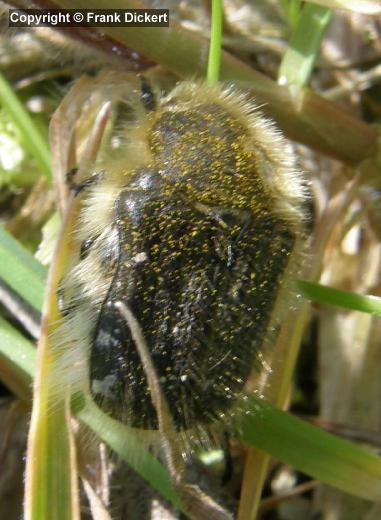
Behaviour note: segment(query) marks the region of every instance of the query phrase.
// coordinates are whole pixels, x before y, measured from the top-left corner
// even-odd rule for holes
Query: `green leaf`
[[[23,401],[30,402],[31,398],[31,384],[35,366],[36,350],[31,342],[27,340],[24,336],[0,316],[0,378],[3,383]]]
[[[171,485],[170,477],[167,469],[154,458],[147,450],[140,438],[145,436],[143,433],[127,427],[107,415],[98,408],[90,399],[86,399],[82,396],[77,396],[73,401],[74,410],[77,410],[76,415],[80,421],[88,426],[124,460],[136,471],[155,489],[159,492],[176,507],[180,506],[179,501]]]
[[[309,299],[324,304],[336,306],[356,311],[364,312],[381,317],[381,298],[370,295],[362,295],[347,291],[332,288],[316,283],[303,281],[299,281],[298,284],[304,296]]]
[[[321,41],[331,19],[332,14],[330,10],[316,5],[309,4],[304,6],[299,17],[295,30],[292,36],[287,50],[284,56],[278,72],[278,84],[296,87],[300,89],[308,83],[316,60],[319,54]]]
[[[17,293],[36,309],[41,311],[43,300],[44,290],[46,278],[46,269],[26,250],[3,228],[0,225],[0,277]]]
[[[279,0],[280,3],[287,18],[288,23],[292,31],[295,29],[301,10],[302,4],[302,0]]]
[[[317,428],[291,415],[273,407],[264,401],[253,397],[248,397],[250,412],[244,417],[241,436],[244,441],[259,449],[271,454],[275,458],[325,483],[333,486],[353,495],[374,501],[381,501],[381,458],[353,444]]]
[[[248,397],[249,407],[243,419],[239,435],[244,441],[258,449],[265,451],[272,456],[317,479],[351,494],[374,501],[381,499],[381,459],[360,447],[325,432],[270,405],[265,401],[252,397]],[[178,506],[166,469],[162,466],[146,452],[137,437],[139,433],[134,434],[133,431],[107,416],[88,400],[83,408],[77,406],[77,417],[86,424],[146,480],[166,498]]]
[[[221,0],[212,0],[211,34],[209,52],[209,56],[207,74],[207,80],[209,84],[214,84],[219,81],[220,66],[221,58],[222,21],[223,15]]]

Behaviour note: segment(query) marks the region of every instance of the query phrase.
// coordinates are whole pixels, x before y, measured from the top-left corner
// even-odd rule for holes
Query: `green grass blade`
[[[336,306],[351,310],[364,312],[381,317],[381,298],[370,295],[362,295],[347,291],[332,288],[316,283],[303,281],[299,281],[298,285],[305,297],[309,299],[323,304]]]
[[[180,507],[179,501],[172,487],[169,474],[165,467],[156,460],[147,450],[143,443],[139,441],[138,433],[111,418],[100,410],[91,400],[81,397],[73,400],[74,408],[78,410],[76,414],[77,418],[93,430],[97,435],[101,439],[106,443],[143,478],[164,497],[176,507]]]
[[[66,412],[65,403],[40,398],[40,404],[37,411],[34,404],[31,422],[31,427],[28,440],[28,455],[26,473],[27,484],[25,496],[25,520],[75,520],[79,517],[73,515],[72,481],[73,469],[72,464],[73,460],[71,449],[71,424]]]
[[[222,22],[223,15],[222,4],[222,0],[212,0],[211,32],[209,54],[207,74],[207,81],[209,84],[213,84],[219,81],[221,57]]]
[[[381,500],[381,459],[365,450],[353,444],[325,432],[272,406],[260,399],[249,397],[250,412],[244,416],[241,436],[244,441],[258,449],[265,451],[275,458],[325,483],[357,496],[371,500]],[[174,493],[170,485],[169,476],[165,468],[149,455],[128,428],[110,418],[102,412],[92,403],[86,401],[86,406],[77,412],[77,417],[86,424],[145,479],[166,498],[178,506]]]
[[[34,123],[32,119],[15,93],[4,77],[0,73],[0,102],[22,134],[25,147],[32,155],[39,167],[42,173],[47,179],[51,179],[50,156],[47,140],[42,135],[38,127]]]
[[[0,276],[8,285],[34,308],[41,311],[43,300],[44,290],[46,278],[46,269],[3,228],[0,225]]]
[[[325,483],[333,486],[353,495],[374,501],[381,501],[381,458],[376,456],[353,444],[321,430],[291,415],[273,407],[262,400],[250,396],[249,400],[252,413],[245,416],[242,425],[242,436],[243,440],[261,450],[268,452],[274,457],[291,466]]]
[[[332,14],[330,10],[320,6],[307,4],[303,8],[298,19],[297,25],[289,43],[288,48],[284,56],[278,72],[278,84],[285,85],[296,87],[300,89],[308,84],[314,65],[320,50],[321,41],[331,19]]]
[[[279,0],[281,6],[285,14],[290,28],[292,32],[293,32],[297,24],[300,12],[301,12],[302,0]]]
[[[25,402],[31,402],[31,384],[33,375],[35,368],[36,351],[31,342],[29,341],[19,332],[0,316],[0,379],[17,397]]]
[[[41,333],[38,345],[37,361],[34,382],[33,405],[28,440],[28,454],[26,466],[24,512],[25,520],[76,520],[80,519],[77,469],[75,460],[73,435],[70,418],[70,386],[62,382],[62,368],[60,361],[65,353],[54,340],[54,332],[59,326],[61,317],[58,307],[56,291],[70,256],[72,234],[79,204],[78,200],[73,203],[77,210],[69,211],[56,245],[50,268],[42,315]]]

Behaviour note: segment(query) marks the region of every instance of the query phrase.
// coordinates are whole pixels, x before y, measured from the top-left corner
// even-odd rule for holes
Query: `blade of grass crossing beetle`
[[[365,312],[376,316],[381,317],[381,298],[375,296],[358,294],[348,291],[341,290],[333,288],[316,283],[303,281],[299,281],[298,284],[304,296],[309,299],[318,302],[322,304],[331,305],[355,311]]]
[[[62,375],[57,372],[58,362],[62,353],[52,342],[52,333],[60,317],[57,307],[56,291],[65,265],[68,260],[71,241],[71,231],[77,215],[79,204],[77,200],[67,217],[57,244],[49,274],[41,328],[41,337],[38,347],[37,367],[35,379],[32,416],[28,440],[28,454],[27,459],[24,513],[25,520],[80,520],[77,475],[71,427],[70,415],[69,388],[59,384]]]
[[[287,413],[281,411],[261,400],[254,397],[249,397],[251,413],[245,416],[242,425],[242,439],[246,442],[269,453],[274,457],[291,466],[325,483],[333,486],[353,495],[374,501],[381,501],[381,458],[353,444],[321,430]]]

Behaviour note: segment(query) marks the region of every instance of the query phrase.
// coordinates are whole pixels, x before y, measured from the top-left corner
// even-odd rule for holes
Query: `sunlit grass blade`
[[[27,481],[25,496],[25,511],[24,516],[25,520],[79,520],[78,509],[73,491],[76,486],[75,464],[73,465],[71,434],[71,424],[66,403],[56,399],[53,401],[41,392],[38,404],[34,401],[34,406],[28,440],[28,453],[26,477]]]
[[[54,343],[52,335],[60,319],[56,294],[58,285],[70,253],[72,230],[78,212],[74,209],[69,212],[56,246],[49,273],[42,315],[41,334],[38,346],[37,363],[34,386],[32,415],[28,439],[24,511],[25,520],[80,520],[77,471],[70,417],[69,387],[60,383],[62,376],[59,367],[59,361],[63,353]],[[78,203],[73,205],[78,209]]]
[[[38,353],[33,398],[33,407],[28,439],[24,509],[24,520],[80,520],[79,510],[76,466],[70,416],[69,397],[64,391],[56,392],[52,389],[60,374],[54,374],[54,356],[49,346],[50,336],[43,321],[41,336],[38,347]]]
[[[0,225],[0,276],[8,285],[34,308],[41,311],[43,300],[44,289],[46,278],[46,269],[3,228]]]
[[[222,26],[222,0],[212,0],[211,32],[207,76],[207,80],[209,84],[213,84],[219,81],[221,55]]]
[[[285,85],[301,88],[308,84],[314,65],[319,53],[321,41],[328,25],[331,19],[331,11],[326,8],[312,4],[308,4],[302,8],[296,26],[281,64],[278,73],[278,84]]]
[[[374,501],[381,501],[381,458],[376,456],[353,444],[316,428],[309,424],[289,414],[272,407],[262,400],[249,396],[251,413],[245,416],[242,425],[242,439],[259,449],[268,452],[275,458],[325,483],[333,486],[353,495]]]
[[[347,291],[336,289],[312,282],[299,281],[298,284],[305,297],[309,299],[323,304],[336,306],[351,310],[364,312],[381,317],[381,298],[370,295],[362,295]]]
[[[40,475],[34,477],[35,486],[30,486],[26,495],[25,519],[73,520],[70,501],[68,499],[71,495],[71,488],[67,489],[66,484],[71,485],[71,479],[64,476],[71,471],[71,453],[64,452],[70,445],[70,433],[68,429],[70,421],[65,415],[65,407],[59,406],[58,402],[49,402],[40,394],[43,410],[39,409],[39,416],[43,416],[46,421],[38,421],[37,428],[32,428],[34,432],[33,449],[29,454],[29,462],[34,472]],[[0,318],[0,378],[17,397],[29,403],[31,402],[31,383],[33,374],[35,370],[36,351],[32,344],[4,320]],[[69,460],[69,468],[65,465],[65,460]]]
[[[31,117],[5,78],[0,73],[0,103],[8,113],[11,118],[20,131],[23,138],[23,143],[25,147],[31,154],[40,168],[41,172],[47,179],[51,179],[50,154],[47,140],[43,137],[38,127],[34,123]]]

